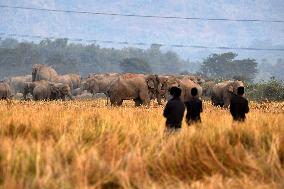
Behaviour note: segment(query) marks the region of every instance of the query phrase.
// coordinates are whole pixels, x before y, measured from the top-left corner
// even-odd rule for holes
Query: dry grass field
[[[180,188],[207,189],[232,188],[263,189],[284,188],[284,103],[267,103],[261,104],[251,103],[251,110],[245,124],[233,124],[228,110],[212,107],[209,103],[205,103],[205,109],[202,115],[202,124],[193,126],[188,129],[184,123],[181,132],[171,135],[164,135],[164,119],[162,115],[163,107],[154,105],[149,108],[135,108],[132,103],[127,103],[122,107],[106,107],[104,101],[48,102],[42,102],[0,101],[0,188],[10,189],[25,189],[44,188],[48,189],[99,188],[147,188],[151,189],[160,188]]]

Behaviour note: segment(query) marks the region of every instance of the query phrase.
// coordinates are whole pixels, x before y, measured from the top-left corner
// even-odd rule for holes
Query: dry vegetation
[[[9,102],[1,101],[0,106],[0,188],[18,188],[22,189],[45,188],[145,188],[234,188],[284,188],[284,103],[251,104],[252,109],[245,124],[232,124],[232,120],[227,110],[217,109],[206,103],[205,111],[202,115],[203,123],[190,128],[184,127],[180,133],[168,136],[164,134],[164,119],[162,115],[163,107],[153,106],[149,108],[136,108],[128,104],[119,108],[106,107],[102,101],[48,102],[25,102],[15,101]]]

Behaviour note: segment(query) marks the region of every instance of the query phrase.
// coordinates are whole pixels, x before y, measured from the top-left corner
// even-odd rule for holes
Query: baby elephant
[[[11,90],[9,85],[5,82],[0,82],[0,99],[10,99],[11,97]]]

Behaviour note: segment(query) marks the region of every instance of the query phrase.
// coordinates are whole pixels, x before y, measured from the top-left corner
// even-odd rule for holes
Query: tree
[[[242,80],[251,81],[254,79],[257,72],[257,63],[254,59],[250,59],[236,60],[234,59],[238,56],[237,55],[236,53],[229,52],[227,53],[217,54],[213,54],[206,58],[203,62],[200,69],[201,73],[209,77],[216,79],[228,79],[241,78]]]
[[[1,39],[0,44],[0,46],[3,48],[16,48],[18,45],[18,41],[14,39],[9,38],[2,41]]]
[[[127,59],[123,59],[120,63],[120,68],[124,71],[122,72],[133,73],[149,73],[151,72],[150,65],[145,61],[141,59],[135,58],[125,58]]]
[[[76,59],[69,55],[70,56],[65,56],[62,54],[56,53],[49,57],[48,57],[45,63],[52,66],[53,67],[59,72],[57,73],[64,74],[72,72],[70,73],[76,73],[80,70],[77,70],[77,67],[78,63]]]
[[[283,72],[284,66],[284,60],[280,58],[278,58],[277,61],[278,62],[274,65],[269,65],[271,69],[271,74],[276,77],[276,78],[280,80],[284,80]]]

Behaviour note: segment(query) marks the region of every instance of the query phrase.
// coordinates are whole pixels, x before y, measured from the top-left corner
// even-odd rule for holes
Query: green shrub
[[[273,76],[269,81],[261,83],[251,83],[247,85],[246,89],[246,93],[247,97],[251,100],[262,101],[266,100],[267,101],[283,101],[284,99],[284,85],[282,81],[276,80]]]

